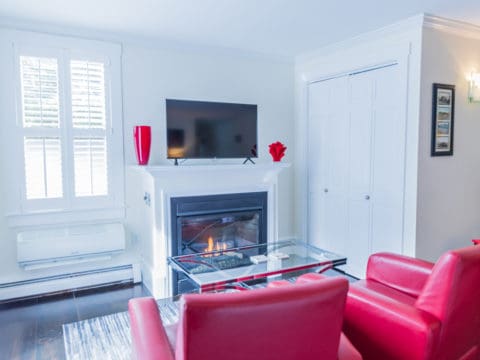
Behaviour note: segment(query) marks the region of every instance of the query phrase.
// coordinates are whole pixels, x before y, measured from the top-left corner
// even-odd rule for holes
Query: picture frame
[[[432,105],[432,129],[431,152],[431,156],[449,156],[453,155],[454,125],[455,93],[455,85],[451,85],[435,83],[433,84]]]

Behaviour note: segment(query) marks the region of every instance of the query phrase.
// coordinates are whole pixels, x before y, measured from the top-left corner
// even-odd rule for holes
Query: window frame
[[[11,126],[12,139],[10,142],[16,155],[11,158],[13,169],[9,181],[13,184],[17,184],[17,204],[9,207],[8,221],[10,226],[26,226],[40,223],[51,224],[61,224],[109,219],[117,220],[125,217],[125,206],[123,138],[123,130],[121,84],[121,45],[99,41],[22,32],[16,32],[12,44],[15,91],[15,107],[16,117]],[[45,136],[45,129],[31,129],[23,127],[23,111],[20,56],[47,57],[57,58],[58,74],[59,107],[60,127],[53,130],[60,133],[61,144],[63,197],[46,199],[27,199],[24,156],[24,135],[31,133]],[[98,131],[74,129],[72,121],[71,86],[71,60],[99,62],[104,63],[105,91],[105,130]],[[74,160],[73,142],[75,133],[85,133],[91,136],[102,132],[105,136],[107,145],[107,178],[108,194],[98,196],[75,196]]]

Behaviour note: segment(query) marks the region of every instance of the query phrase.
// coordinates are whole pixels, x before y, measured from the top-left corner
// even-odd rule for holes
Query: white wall
[[[96,33],[92,31],[68,31],[68,35],[120,42],[123,46],[123,86],[125,164],[135,164],[132,130],[133,126],[139,124],[151,125],[153,132],[152,149],[150,164],[171,164],[166,160],[165,133],[165,98],[194,99],[258,104],[259,114],[259,162],[271,161],[267,145],[279,139],[289,147],[284,161],[290,162],[294,159],[293,90],[293,62],[258,55],[212,48],[202,48],[168,44],[151,39],[122,38],[118,35]],[[60,270],[25,273],[16,263],[15,230],[8,227],[5,217],[0,215],[0,284],[54,274]],[[293,169],[286,169],[280,177],[279,217],[279,234],[281,238],[294,236],[293,213]],[[3,108],[14,108],[12,86],[9,74],[0,70],[0,103]],[[0,27],[0,66],[14,60],[10,57],[11,43],[8,38],[2,38],[2,31]],[[4,143],[0,141],[0,172],[10,171],[5,166],[5,157],[10,155]],[[15,121],[10,112],[0,111],[0,126],[2,136],[7,136],[3,130],[3,125],[10,121]],[[11,187],[0,175],[0,194],[4,200]],[[134,237],[124,258],[136,257]],[[0,201],[0,214],[5,214],[4,202]],[[135,209],[127,209],[127,227],[130,221],[128,217]],[[55,28],[54,34],[63,34],[61,29]],[[39,27],[39,31],[50,32],[48,28]],[[130,184],[126,182],[126,190],[128,194]],[[80,268],[72,267],[71,271]]]
[[[462,37],[430,28],[425,28],[423,34],[422,63],[422,73],[420,126],[417,243],[417,256],[435,261],[446,250],[470,245],[470,239],[480,237],[480,155],[479,138],[480,130],[480,104],[470,104],[467,99],[468,82],[466,78],[474,68],[480,72],[480,43],[478,39]],[[432,83],[454,84],[456,88],[454,131],[454,147],[453,156],[430,157],[431,137]]]
[[[277,140],[282,141],[289,148],[283,161],[290,162],[294,159],[293,90],[293,63],[282,60],[278,61],[259,56],[225,52],[212,49],[200,50],[154,48],[129,44],[124,45],[123,64],[125,153],[126,164],[136,164],[132,140],[133,126],[143,124],[152,126],[152,146],[149,164],[173,164],[172,160],[166,160],[165,98],[234,102],[258,104],[258,137],[259,163],[272,161],[267,146]],[[279,185],[279,238],[294,237],[293,213],[293,171],[290,167],[281,173]],[[188,160],[185,165],[201,162]],[[127,193],[130,185],[127,178]],[[235,160],[237,164],[244,160]],[[208,164],[213,161],[201,161]]]

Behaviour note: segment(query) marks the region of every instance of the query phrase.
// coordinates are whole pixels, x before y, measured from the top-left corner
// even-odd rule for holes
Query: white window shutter
[[[108,195],[107,141],[106,130],[106,116],[105,75],[104,64],[100,62],[74,60],[70,61],[71,77],[72,111],[72,121],[74,137],[73,142],[75,189],[75,196],[79,197],[90,196],[103,196]]]
[[[100,196],[108,194],[107,167],[107,157],[106,140],[104,136],[103,138],[74,138],[74,162],[75,184],[75,196]]]
[[[58,69],[57,60],[54,58],[48,58],[30,57],[20,56],[21,74],[22,101],[23,119],[23,127],[54,127],[58,128],[60,124],[59,117],[59,102]]]
[[[25,137],[24,142],[26,194],[27,199],[35,199],[58,198],[63,196],[61,150],[60,138],[32,137]]]
[[[105,108],[105,77],[104,64],[99,62],[71,60],[71,83],[72,105],[72,122],[74,128],[93,129],[91,128],[105,129],[106,125]]]
[[[61,141],[59,136],[60,118],[58,64],[55,58],[32,57],[20,56],[22,114],[23,116],[22,123],[25,131],[35,131],[35,136],[24,136],[24,159],[26,199],[40,199],[59,198],[63,196],[62,159]],[[52,137],[52,129],[56,131],[57,135]]]

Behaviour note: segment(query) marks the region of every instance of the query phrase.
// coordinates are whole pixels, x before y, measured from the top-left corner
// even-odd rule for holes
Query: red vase
[[[151,126],[134,126],[134,142],[137,159],[139,165],[147,165],[149,159],[151,142]]]

